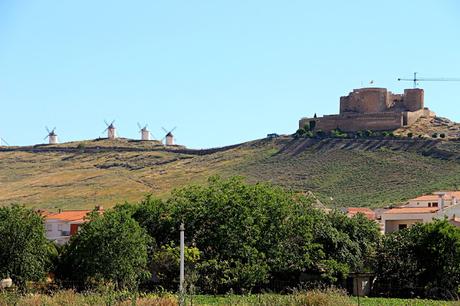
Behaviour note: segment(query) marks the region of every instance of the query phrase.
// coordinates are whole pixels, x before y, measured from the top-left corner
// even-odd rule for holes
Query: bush
[[[348,134],[345,133],[338,128],[331,131],[331,137],[336,138],[344,138],[348,137]]]

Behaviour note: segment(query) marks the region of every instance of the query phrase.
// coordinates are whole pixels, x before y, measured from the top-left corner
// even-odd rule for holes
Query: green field
[[[31,148],[17,148],[11,151],[0,151],[0,205],[20,203],[30,207],[54,209],[59,208],[74,209],[91,208],[98,204],[107,207],[127,201],[138,201],[148,194],[166,198],[172,189],[191,183],[204,183],[209,176],[218,174],[222,176],[243,175],[251,182],[269,181],[298,192],[312,192],[325,204],[332,207],[355,206],[368,206],[377,207],[399,203],[413,197],[441,189],[460,189],[460,141],[437,141],[422,139],[411,140],[391,139],[295,139],[287,136],[272,140],[264,139],[250,142],[214,152],[202,152],[178,148],[166,149],[156,143],[122,140],[97,140]]]

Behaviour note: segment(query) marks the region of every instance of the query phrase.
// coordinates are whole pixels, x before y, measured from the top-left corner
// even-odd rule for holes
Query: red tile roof
[[[434,213],[436,212],[440,209],[437,207],[403,207],[399,208],[396,208],[390,209],[384,212],[384,214],[415,214]]]
[[[91,212],[91,210],[70,210],[68,211],[64,211],[56,213],[51,213],[46,215],[45,218],[48,220],[53,220],[51,219],[66,221],[68,222],[73,221],[79,221],[83,222],[87,214]]]
[[[370,208],[360,207],[348,207],[347,210],[347,215],[351,217],[357,214],[357,213],[361,213],[365,215],[369,220],[374,220],[376,219],[376,215],[374,211],[373,212]]]
[[[431,194],[427,195],[423,195],[413,199],[410,201],[437,201],[439,198],[439,196],[435,194]],[[451,198],[453,197],[457,197],[455,198],[460,199],[460,191],[445,191],[444,199],[447,200],[453,199]]]

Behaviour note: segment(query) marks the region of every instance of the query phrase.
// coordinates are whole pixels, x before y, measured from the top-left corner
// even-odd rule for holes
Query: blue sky
[[[161,127],[170,128],[177,126],[175,134],[179,143],[196,148],[221,146],[263,137],[269,132],[290,133],[296,131],[298,119],[303,116],[337,113],[339,97],[374,80],[374,85],[398,92],[413,85],[396,81],[397,77],[411,77],[415,70],[422,77],[460,77],[460,1],[271,1],[267,0],[197,1],[124,1],[0,0],[0,137],[15,145],[42,143],[46,135],[45,126],[56,127],[61,141],[98,138],[105,127],[103,120],[114,120],[122,137],[139,138],[136,122],[148,123],[155,137],[163,137]],[[425,90],[425,104],[439,114],[460,122],[460,82],[420,84]]]

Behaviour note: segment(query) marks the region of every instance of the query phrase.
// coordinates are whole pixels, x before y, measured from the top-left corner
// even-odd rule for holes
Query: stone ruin
[[[403,94],[394,94],[385,88],[363,88],[359,89],[354,89],[349,95],[340,97],[340,113],[337,115],[326,115],[322,117],[306,118],[299,119],[299,128],[303,128],[307,126],[312,130],[321,130],[327,132],[335,129],[339,129],[346,132],[354,132],[366,130],[379,131],[395,130],[404,126],[410,126],[421,117],[435,117],[434,113],[424,106],[424,93],[423,89],[416,88],[412,89],[405,89]]]

